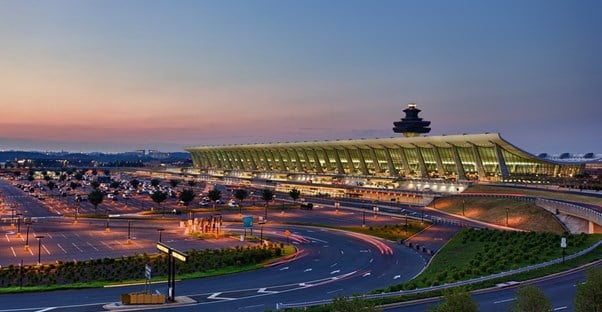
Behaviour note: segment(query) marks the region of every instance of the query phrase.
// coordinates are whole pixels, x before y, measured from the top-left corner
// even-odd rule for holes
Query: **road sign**
[[[567,246],[566,237],[561,237],[561,241],[560,246],[562,248],[567,248]]]
[[[187,262],[187,254],[167,246],[160,242],[159,241],[156,246],[158,250],[159,250],[183,262]]]
[[[146,279],[150,280],[151,278],[151,267],[148,265],[146,265],[145,268],[145,275]]]
[[[246,228],[252,228],[253,226],[253,216],[244,216],[242,217],[243,223],[243,227]]]
[[[292,233],[288,230],[285,230],[284,232],[285,236],[289,237],[291,234]]]

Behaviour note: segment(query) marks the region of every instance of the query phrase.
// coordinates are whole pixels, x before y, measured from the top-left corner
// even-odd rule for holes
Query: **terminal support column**
[[[398,173],[393,162],[389,149],[385,146],[382,146],[384,151],[388,166],[390,176],[394,177],[398,176]]]

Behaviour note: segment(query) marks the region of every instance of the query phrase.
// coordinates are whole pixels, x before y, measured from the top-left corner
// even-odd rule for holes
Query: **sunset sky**
[[[98,151],[111,152],[150,149],[181,152],[185,146],[382,137],[396,136],[391,129],[408,102],[415,102],[422,111],[421,117],[432,121],[431,135],[469,133],[500,132],[504,138],[530,153],[602,152],[602,1],[534,1],[411,1],[293,0],[138,1],[116,0],[86,1],[0,1],[0,150]]]

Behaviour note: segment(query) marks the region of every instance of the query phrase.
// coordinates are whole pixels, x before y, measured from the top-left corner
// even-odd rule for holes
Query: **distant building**
[[[416,136],[429,131],[430,122],[417,117],[419,111],[414,104],[410,104],[402,121],[395,123],[394,131],[404,133],[405,137],[397,137],[378,139],[341,140],[329,141],[262,144],[249,144],[218,146],[198,146],[185,148],[191,155],[195,168],[202,172],[215,175],[251,178],[259,177],[280,180],[320,181],[326,183],[333,183],[342,178],[364,180],[372,179],[393,180],[401,178],[440,178],[458,180],[472,180],[503,181],[525,178],[567,177],[583,173],[586,163],[590,163],[601,157],[592,154],[590,158],[577,158],[564,155],[557,157],[539,157],[526,152],[506,141],[497,133],[439,136]]]

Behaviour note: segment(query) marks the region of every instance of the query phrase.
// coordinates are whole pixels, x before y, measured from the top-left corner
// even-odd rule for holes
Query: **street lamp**
[[[365,210],[361,211],[363,212],[362,227],[365,227],[366,226],[365,217]]]
[[[110,209],[106,209],[106,223],[105,232],[108,233],[110,232],[109,215],[109,213]]]
[[[335,213],[338,214],[339,214],[339,208],[340,204],[337,200],[334,204],[335,208]]]
[[[159,233],[159,240],[157,241],[162,242],[162,232],[166,229],[162,228],[158,228],[157,230]]]
[[[465,216],[465,199],[462,199],[462,215]]]
[[[41,240],[45,237],[41,235],[36,235],[35,238],[38,239],[38,265],[41,265]]]
[[[28,245],[29,233],[30,227],[32,223],[31,221],[26,221],[25,224],[27,225],[26,236],[26,240],[24,248],[25,251],[29,251],[29,243]]]
[[[509,207],[506,207],[506,227],[508,227],[509,223]]]
[[[373,208],[374,214],[374,219],[376,220],[378,217],[378,213],[379,209],[378,206],[374,206]]]
[[[20,231],[20,227],[21,221],[22,213],[18,213],[16,214],[17,218],[17,229],[18,227],[17,234],[17,238],[21,238],[22,236]]]
[[[14,221],[15,211],[18,206],[18,204],[17,203],[13,203],[12,205],[11,203],[11,229],[14,229],[15,227]]]
[[[128,220],[128,226],[127,243],[128,245],[131,244],[131,220]]]

